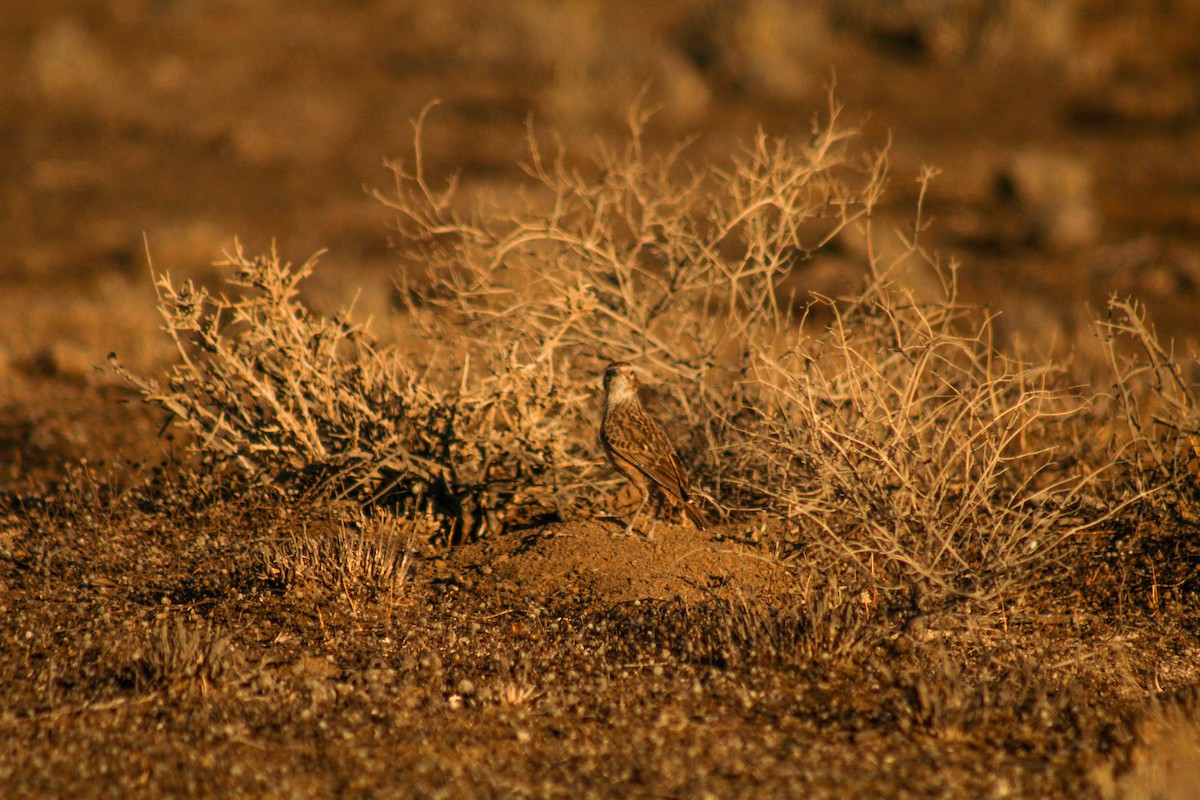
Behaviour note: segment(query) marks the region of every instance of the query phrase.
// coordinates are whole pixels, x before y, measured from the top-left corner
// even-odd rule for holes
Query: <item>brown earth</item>
[[[613,521],[577,522],[513,533],[420,561],[398,596],[343,581],[286,581],[267,554],[289,537],[339,526],[326,512],[267,501],[202,499],[190,485],[177,494],[184,506],[147,502],[143,492],[116,492],[93,477],[75,475],[60,492],[10,505],[0,528],[4,629],[0,637],[0,670],[8,685],[0,729],[0,778],[11,796],[219,795],[298,796],[585,795],[1094,796],[1105,782],[1121,781],[1148,686],[1164,686],[1159,702],[1194,713],[1195,597],[1197,553],[1187,538],[1151,528],[1075,543],[1057,589],[1010,604],[1004,616],[968,613],[933,618],[909,635],[898,631],[906,610],[874,607],[865,595],[831,600],[819,577],[771,559],[770,549],[662,526],[655,541],[613,534]],[[1194,742],[1177,723],[1158,738],[1186,755]],[[1161,749],[1138,756],[1161,768]]]
[[[576,521],[539,528],[514,540],[513,535],[492,538],[457,549],[453,562],[490,576],[500,589],[511,591],[516,599],[599,608],[640,601],[678,601],[686,604],[717,599],[778,604],[789,583],[787,568],[758,548],[719,535],[659,522],[649,540],[639,534],[623,535],[624,522]]]
[[[1194,45],[1200,3],[1025,4],[1033,20],[989,27],[881,13],[873,20],[781,0],[730,4],[394,2],[83,2],[22,3],[0,15],[0,486],[0,789],[3,797],[438,796],[1190,797],[1199,755],[1200,556],[1194,524],[1147,511],[1072,543],[1037,594],[915,619],[912,608],[841,585],[778,532],[733,524],[709,536],[661,524],[653,540],[622,536],[614,519],[576,520],[511,532],[448,552],[422,546],[405,587],[283,575],[272,555],[286,542],[341,526],[339,511],[236,490],[184,455],[161,417],[99,365],[110,350],[148,373],[170,360],[146,266],[212,282],[221,249],[239,235],[252,251],[273,241],[295,261],[329,247],[310,299],[320,308],[340,307],[361,288],[363,314],[393,314],[388,215],[363,189],[389,185],[382,159],[409,153],[412,120],[436,97],[425,140],[431,175],[461,171],[464,192],[505,199],[519,183],[527,120],[554,130],[578,153],[619,138],[625,112],[648,79],[657,114],[650,147],[699,133],[691,158],[717,160],[758,129],[803,140],[834,73],[847,119],[878,147],[891,135],[893,176],[883,215],[902,226],[911,218],[921,164],[943,168],[927,202],[933,244],[962,260],[966,293],[1004,310],[1015,334],[1078,346],[1082,315],[1115,290],[1145,299],[1161,329],[1194,341],[1200,285],[1200,68]],[[838,284],[815,266],[798,278],[818,290]]]

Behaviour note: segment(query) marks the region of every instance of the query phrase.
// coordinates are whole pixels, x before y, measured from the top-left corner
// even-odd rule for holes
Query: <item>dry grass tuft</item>
[[[222,630],[202,624],[188,624],[178,619],[173,621],[164,619],[155,626],[141,652],[135,659],[133,670],[135,684],[144,689],[169,689],[197,683],[204,687],[220,683],[238,673],[240,661],[232,645],[230,636]]]
[[[352,608],[358,599],[392,600],[401,594],[411,573],[414,542],[429,538],[437,523],[429,518],[396,518],[384,511],[370,516],[363,516],[352,530],[344,524],[335,527],[306,526],[295,534],[273,543],[262,552],[265,571],[286,586],[311,584],[346,598]]]
[[[1164,702],[1154,704],[1137,727],[1137,742],[1118,760],[1109,760],[1092,770],[1092,780],[1101,797],[1107,800],[1183,800],[1194,796],[1196,787],[1200,785],[1200,720],[1195,703]]]
[[[848,663],[880,641],[878,620],[874,619],[874,608],[865,596],[851,591],[834,579],[810,580],[798,588],[797,596],[781,610],[766,612],[747,603],[727,603],[711,636],[721,661],[733,663],[763,659],[774,663],[835,665]]]

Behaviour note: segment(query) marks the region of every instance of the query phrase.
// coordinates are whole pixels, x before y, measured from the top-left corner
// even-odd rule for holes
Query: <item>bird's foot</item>
[[[657,522],[656,518],[652,520],[650,526],[646,531],[643,537],[647,540],[653,540],[653,536]]]

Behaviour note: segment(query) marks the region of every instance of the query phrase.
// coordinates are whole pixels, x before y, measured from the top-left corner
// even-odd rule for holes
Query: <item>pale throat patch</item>
[[[621,403],[632,399],[636,399],[636,390],[632,382],[626,377],[618,375],[614,377],[609,386],[608,399],[608,404],[613,405]]]

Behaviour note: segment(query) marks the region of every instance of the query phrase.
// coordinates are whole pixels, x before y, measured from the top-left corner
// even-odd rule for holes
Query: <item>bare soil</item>
[[[752,518],[703,534],[661,522],[652,539],[624,535],[616,518],[578,519],[518,530],[450,550],[421,546],[407,584],[395,593],[283,579],[269,557],[281,540],[341,524],[338,509],[240,488],[185,454],[165,420],[100,366],[110,350],[147,372],[168,361],[146,263],[207,282],[232,237],[300,259],[329,247],[311,302],[334,309],[357,293],[363,313],[393,314],[387,213],[362,189],[388,185],[382,159],[410,152],[411,120],[436,97],[425,142],[431,175],[461,172],[464,190],[504,199],[519,180],[528,119],[555,129],[578,152],[617,139],[627,107],[650,74],[650,99],[664,105],[648,147],[699,134],[691,157],[714,158],[761,129],[803,140],[835,73],[838,98],[870,142],[892,141],[893,187],[883,211],[902,225],[911,218],[921,164],[944,168],[927,202],[933,244],[962,260],[966,294],[1002,310],[1015,338],[1082,348],[1081,319],[1114,290],[1143,298],[1163,332],[1194,341],[1200,278],[1200,69],[1192,37],[1200,18],[1197,3],[1088,4],[1064,44],[951,46],[915,27],[854,25],[780,1],[767,27],[798,18],[806,27],[781,54],[753,42],[754,26],[683,4],[578,3],[578,17],[528,1],[505,11],[480,2],[84,2],[21,4],[0,16],[0,442],[0,795],[7,797],[409,797],[514,796],[1114,797],[1193,796],[1187,765],[1200,759],[1200,538],[1194,521],[1141,505],[1069,546],[1037,591],[985,608],[918,609],[850,592],[840,599],[783,534]],[[832,292],[816,271],[797,279]]]

